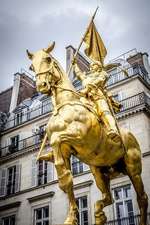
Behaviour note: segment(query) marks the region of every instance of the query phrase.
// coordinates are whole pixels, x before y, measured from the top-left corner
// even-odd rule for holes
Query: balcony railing
[[[121,110],[118,114],[117,112],[117,116],[118,116],[126,111],[133,110],[131,109],[135,110],[140,107],[142,109],[146,108],[146,109],[150,110],[150,97],[143,92],[125,99],[119,102],[123,105],[122,106]],[[17,151],[24,150],[22,149],[28,148],[34,145],[36,147],[38,147],[41,140],[43,138],[40,133],[39,133],[35,135],[25,139],[18,141],[17,146],[15,146],[9,145],[5,147],[0,149],[1,155],[2,156],[13,153]],[[49,103],[49,107],[50,109],[50,105]],[[51,111],[49,110],[50,111],[45,111],[47,112]],[[41,113],[40,115],[42,115]]]
[[[114,71],[110,72],[109,71],[110,77],[108,81],[107,80],[107,85],[108,87],[119,82],[127,79],[134,76],[139,75],[146,83],[150,85],[150,79],[147,72],[146,71],[144,67],[140,65],[136,65],[135,67],[131,67],[127,68],[123,71],[124,70],[114,73]],[[82,84],[81,81],[77,80],[76,79],[73,83],[73,84],[77,90],[80,90],[82,88]]]
[[[17,126],[34,119],[43,115],[52,111],[53,107],[51,103],[52,102],[45,100],[47,101],[43,101],[40,106],[34,109],[27,109],[27,110],[25,113],[22,109],[22,111],[17,113],[7,120],[7,122],[6,122],[4,130],[12,128]]]
[[[50,101],[46,101],[46,105],[44,101],[41,106],[33,110],[31,110],[25,113],[21,112],[22,113],[17,113],[14,117],[10,119],[6,122],[4,130],[15,127],[24,123],[31,120],[41,116],[52,111],[53,109],[53,107]],[[125,111],[125,110],[133,108],[139,105],[145,104],[146,106],[150,107],[150,97],[149,97],[143,92],[133,96],[132,96],[128,98],[121,101],[121,103],[123,106],[121,110],[121,112]]]
[[[127,98],[119,102],[123,105],[122,106],[121,110],[118,114],[123,112],[127,110],[135,109],[139,106],[141,106],[145,107],[150,110],[150,97],[146,94],[144,92],[140,92],[142,93],[139,93],[133,96]]]
[[[150,79],[147,72],[146,71],[144,67],[140,65],[136,65],[135,67],[130,67],[126,69],[123,72],[123,70],[119,72],[113,74],[112,75],[110,71],[110,77],[107,83],[107,86],[109,86],[124,80],[137,75],[141,77],[146,83],[150,85]]]
[[[137,216],[127,217],[111,221],[109,221],[105,224],[108,225],[139,225],[140,223],[140,215],[135,215]],[[148,213],[147,218],[147,225],[150,225],[150,213]]]
[[[19,141],[18,141],[16,146],[12,146],[11,144],[5,147],[1,148],[0,149],[1,157],[12,154],[31,147],[38,148],[39,148],[39,144],[41,143],[43,136],[42,137],[40,133],[35,135],[34,135]]]

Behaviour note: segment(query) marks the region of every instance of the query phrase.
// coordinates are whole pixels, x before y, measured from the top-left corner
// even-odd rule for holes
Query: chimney
[[[83,71],[88,71],[89,67],[89,63],[88,59],[79,52],[78,53],[76,57],[77,63],[78,65],[82,72]],[[74,55],[76,51],[76,49],[72,46],[70,45],[66,47],[66,72],[68,72],[70,65],[72,61]],[[72,82],[75,79],[75,75],[73,71],[72,69],[69,75],[69,78]]]
[[[19,91],[20,83],[20,75],[21,74],[17,73],[15,74],[14,75],[14,83],[13,87],[11,100],[9,112],[11,112],[16,108],[17,104]]]
[[[17,106],[18,105],[24,100],[33,96],[36,92],[35,82],[31,76],[30,78],[27,74],[23,73],[17,73],[15,74],[14,75],[14,83],[13,87],[11,100],[9,112],[12,112]]]
[[[136,64],[140,65],[143,65],[143,60],[142,56],[143,54],[139,52],[138,53],[134,55],[127,58],[127,62],[131,65],[133,66],[134,65],[138,65]]]
[[[71,62],[75,53],[75,49],[70,45],[66,47],[66,72],[68,73]],[[73,70],[72,70],[69,75],[69,79],[72,80],[74,79],[74,75]]]

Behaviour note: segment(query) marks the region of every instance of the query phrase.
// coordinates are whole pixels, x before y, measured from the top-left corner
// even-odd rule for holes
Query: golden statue
[[[140,211],[141,217],[140,225],[146,225],[147,216],[148,198],[145,192],[141,176],[142,165],[141,164],[141,151],[138,142],[131,132],[118,128],[114,118],[110,115],[111,110],[108,106],[106,96],[103,89],[107,75],[103,68],[104,59],[106,54],[106,50],[94,25],[93,21],[94,15],[83,39],[85,43],[89,44],[89,48],[86,49],[86,53],[90,58],[100,62],[98,68],[101,72],[96,75],[98,80],[101,75],[104,79],[104,81],[94,83],[90,81],[86,83],[86,79],[83,79],[84,87],[89,90],[82,90],[87,94],[84,98],[84,93],[79,93],[75,90],[68,77],[58,62],[50,53],[54,47],[54,44],[33,54],[27,51],[29,57],[32,61],[31,69],[36,73],[36,81],[37,91],[53,97],[54,112],[48,121],[46,132],[37,160],[46,160],[54,163],[58,176],[59,186],[68,196],[70,206],[67,217],[64,224],[71,225],[77,225],[77,216],[78,210],[73,190],[73,179],[70,164],[70,159],[71,155],[75,155],[80,161],[85,163],[89,166],[98,187],[102,194],[102,199],[95,202],[95,225],[104,225],[107,220],[103,208],[113,203],[110,188],[110,180],[121,173],[129,176],[137,194],[137,199]],[[40,154],[48,137],[52,150],[47,154]],[[94,43],[89,41],[90,33],[94,31],[97,36],[99,43],[94,40]],[[108,138],[109,132],[112,130],[113,135]],[[96,44],[98,48],[101,54],[97,54]],[[94,64],[93,73],[97,73]],[[112,136],[119,137],[114,141]],[[98,98],[95,97],[98,91]],[[105,116],[102,113],[107,112]],[[90,95],[90,100],[88,95]]]

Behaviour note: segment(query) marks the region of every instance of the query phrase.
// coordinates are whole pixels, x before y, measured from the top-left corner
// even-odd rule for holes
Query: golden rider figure
[[[86,73],[81,71],[76,62],[74,62],[74,71],[78,79],[80,79],[84,88],[81,92],[81,93],[85,94],[86,97],[94,102],[96,106],[96,110],[99,118],[102,120],[105,125],[107,131],[107,135],[111,140],[116,141],[120,140],[120,138],[116,125],[115,120],[110,111],[110,110],[106,97],[106,87],[105,85],[108,78],[108,74],[103,68],[101,62],[97,61],[90,63],[90,67],[89,72]]]

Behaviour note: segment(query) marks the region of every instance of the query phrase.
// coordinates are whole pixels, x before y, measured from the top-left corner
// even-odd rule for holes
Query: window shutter
[[[5,142],[5,146],[2,150],[2,156],[5,156],[9,151],[9,147],[8,147],[10,144],[10,138],[7,138]]]
[[[22,150],[24,146],[23,147],[24,143],[23,138],[24,140],[24,138],[22,133],[21,132],[18,136],[16,141],[18,142],[18,150]]]
[[[0,172],[0,196],[4,196],[6,193],[6,171],[7,173],[6,167],[5,169],[1,169]]]
[[[21,177],[21,165],[16,165],[16,170],[15,183],[15,192],[19,192],[20,191]]]
[[[53,180],[53,164],[49,162],[47,164],[47,182],[49,182]]]
[[[31,182],[31,186],[33,187],[37,185],[37,168],[36,159],[34,156],[32,159],[32,169]]]

